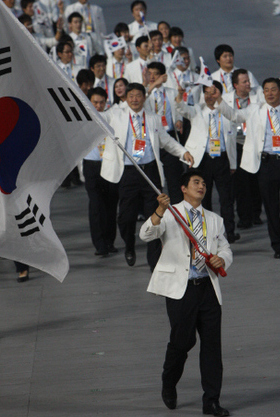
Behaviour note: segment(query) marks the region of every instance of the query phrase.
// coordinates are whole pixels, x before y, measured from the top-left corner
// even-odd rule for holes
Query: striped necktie
[[[271,108],[270,112],[271,114],[271,119],[275,132],[275,133],[278,137],[280,134],[280,126],[278,117],[277,112],[278,114],[278,110],[274,108]]]
[[[216,123],[215,115],[212,113],[210,113],[210,137],[213,139],[217,139],[218,137]]]
[[[197,238],[197,240],[203,244],[204,245],[205,244],[203,236],[203,232],[202,225],[198,216],[199,212],[199,211],[193,208],[190,210],[193,215],[192,225],[193,227],[193,232]],[[205,264],[205,260],[203,256],[201,255],[195,249],[195,258],[193,261],[193,266],[195,266],[198,271],[200,271],[204,268]],[[201,250],[201,248],[199,245],[199,249]]]
[[[140,132],[141,132],[140,127],[140,115],[138,114],[134,114],[132,120],[133,118],[133,124],[135,131],[136,137],[137,139],[141,139]]]
[[[224,73],[224,77],[227,89],[227,91],[228,93],[233,91],[232,78],[232,73]]]

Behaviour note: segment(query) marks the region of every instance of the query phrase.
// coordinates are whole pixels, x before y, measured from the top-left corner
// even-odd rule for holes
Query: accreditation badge
[[[273,134],[272,139],[272,149],[274,153],[276,153],[280,154],[280,136],[274,136]]]
[[[91,33],[92,31],[92,25],[88,23],[86,26],[86,31],[87,33]]]
[[[162,125],[165,129],[166,130],[168,131],[169,129],[168,123],[166,117],[167,116],[162,115],[164,116],[161,116]]]
[[[216,139],[210,138],[209,145],[209,153],[211,157],[217,157],[221,156],[221,143],[219,138]]]
[[[101,160],[103,159],[103,155],[105,148],[105,144],[106,138],[104,138],[104,139],[98,146],[99,155]]]
[[[141,139],[135,139],[133,145],[133,157],[136,158],[143,158],[145,153],[146,141]]]

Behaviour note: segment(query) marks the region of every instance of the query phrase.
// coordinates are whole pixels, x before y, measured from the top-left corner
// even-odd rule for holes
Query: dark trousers
[[[16,272],[21,273],[25,271],[28,271],[29,273],[29,266],[25,264],[15,261],[14,262],[14,263],[16,267]]]
[[[220,209],[221,215],[224,220],[225,229],[227,234],[233,233],[235,228],[234,217],[234,210],[231,189],[232,178],[231,178],[229,161],[226,152],[222,152],[220,157],[212,158],[206,152],[198,168],[202,171],[206,185],[206,193],[203,202],[203,207],[211,211],[212,211],[212,195],[213,183],[215,183],[219,195]]]
[[[184,171],[182,162],[180,162],[179,158],[174,156],[169,153],[164,149],[160,149],[160,159],[163,165],[164,173],[167,185],[168,192],[171,202],[171,204],[175,204],[181,202],[183,197],[180,184],[181,177]],[[175,133],[176,132],[172,131],[167,132],[175,139],[176,139]]]
[[[119,212],[118,223],[121,236],[125,243],[127,251],[135,251],[135,234],[139,203],[140,199],[142,199],[143,205],[143,213],[146,219],[151,216],[158,206],[157,199],[157,195],[155,192],[134,166],[125,166],[125,167],[119,186]],[[159,239],[157,239],[148,243],[147,257],[148,263],[152,270],[155,266],[161,253],[161,244]],[[158,189],[161,189],[160,178],[157,166],[156,161],[142,166],[145,173],[148,176]]]
[[[101,161],[83,160],[83,172],[85,179],[85,187],[89,197],[89,216],[90,230],[92,242],[98,252],[108,252],[108,246],[113,245],[116,237],[118,193],[118,184],[114,184],[107,181],[100,176]]]
[[[248,225],[253,223],[253,221],[259,218],[261,214],[262,206],[262,201],[260,192],[259,187],[258,178],[257,174],[253,174],[246,171],[240,168],[241,158],[242,158],[243,146],[237,143],[237,169],[233,175],[233,194],[236,204],[237,213],[241,222]]]
[[[274,159],[268,156],[266,160],[262,160],[260,168],[258,174],[260,190],[267,218],[268,226],[268,230],[271,242],[271,246],[275,252],[280,253],[280,220],[279,203],[280,181],[280,159]]]
[[[170,341],[167,346],[167,348],[162,377],[163,387],[171,389],[175,388],[183,373],[185,362],[188,356],[188,353],[196,343],[196,330],[200,338],[200,362],[201,382],[204,393],[203,400],[204,405],[219,400],[222,382],[222,377],[223,369],[221,355],[221,307],[218,301],[210,279],[205,282],[195,286],[190,280],[187,289],[182,299],[177,300],[166,298],[167,311],[171,326]]]

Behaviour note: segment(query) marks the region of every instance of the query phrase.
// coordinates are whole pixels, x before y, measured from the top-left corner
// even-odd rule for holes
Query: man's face
[[[90,100],[91,102],[98,112],[103,112],[105,108],[106,104],[106,102],[105,97],[101,96],[97,94],[93,94],[95,95],[92,95]]]
[[[67,64],[71,62],[73,57],[73,51],[72,47],[68,44],[67,43],[64,47],[63,51],[62,53],[58,53],[58,55],[61,61],[65,64]]]
[[[189,55],[187,52],[180,54],[184,62],[184,65],[178,65],[177,68],[182,71],[184,71],[188,68],[190,64],[190,60]]]
[[[140,57],[147,58],[149,55],[151,48],[151,47],[148,42],[142,42],[142,43],[139,48],[138,46],[137,48],[136,48],[140,56]]]
[[[146,11],[143,5],[142,4],[139,4],[135,5],[132,11],[132,14],[134,18],[137,22],[142,23],[142,20],[140,15],[140,11],[143,12],[144,16],[146,13]]]
[[[236,92],[239,97],[243,96],[247,96],[250,92],[251,91],[251,87],[249,78],[248,74],[239,74],[238,77],[238,83],[233,85],[236,90]]]
[[[25,22],[24,25],[32,35],[33,31],[33,28],[32,21],[28,21],[30,22]]]
[[[158,30],[162,33],[164,39],[168,39],[170,30],[168,26],[164,23],[162,23],[158,26]]]
[[[122,59],[124,56],[125,52],[125,48],[122,48],[118,50],[113,53],[114,57],[118,60],[122,60]]]
[[[280,103],[280,89],[279,89],[277,84],[273,82],[269,83],[266,83],[264,86],[263,90],[265,99],[267,103],[268,104],[273,107],[277,107]]]
[[[170,40],[171,43],[175,48],[181,46],[181,45],[183,38],[181,35],[173,35]]]
[[[82,19],[78,17],[74,17],[69,25],[70,31],[74,32],[76,34],[80,34],[82,29]]]
[[[96,77],[100,79],[103,78],[104,75],[106,70],[106,64],[103,62],[99,62],[95,63],[93,68],[91,68],[93,71]]]
[[[145,101],[145,96],[142,91],[134,89],[134,90],[129,91],[127,94],[127,102],[129,106],[133,111],[137,113],[138,112],[142,109]]]
[[[223,52],[221,55],[219,60],[217,60],[217,61],[220,66],[224,71],[229,72],[233,69],[234,63],[234,57],[232,53],[230,52]]]
[[[81,90],[82,90],[85,95],[87,95],[88,91],[93,87],[93,82],[89,82],[91,81],[87,82],[84,82],[80,85],[79,86]]]
[[[128,41],[129,43],[130,39],[129,31],[121,31],[120,34],[121,37],[122,35],[127,43]]]
[[[191,202],[194,201],[201,202],[203,199],[205,195],[206,191],[206,185],[204,179],[196,175],[195,175],[191,177],[189,181],[188,186],[182,186],[181,189],[183,193],[184,197],[184,200]]]
[[[163,43],[163,40],[161,36],[159,35],[157,35],[151,38],[151,42],[153,47],[154,52],[159,53],[161,51]]]
[[[15,0],[3,0],[5,4],[8,8],[13,8],[14,6]]]
[[[214,105],[216,101],[216,100],[213,96],[211,92],[211,88],[210,87],[206,87],[205,89],[204,96],[205,101],[207,106],[214,106]]]
[[[161,75],[160,71],[157,69],[148,69],[148,72],[150,76],[150,83],[154,83]]]
[[[30,16],[30,17],[34,16],[33,2],[29,3],[28,3],[25,9],[22,9],[24,13]]]

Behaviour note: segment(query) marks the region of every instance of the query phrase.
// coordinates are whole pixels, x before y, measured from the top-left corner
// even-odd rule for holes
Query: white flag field
[[[204,85],[208,87],[210,87],[213,85],[213,81],[212,76],[202,57],[199,57],[200,62],[201,66],[200,73],[199,77],[195,83],[195,84],[199,84]]]
[[[50,219],[50,203],[52,196],[63,180],[84,156],[106,136],[115,137],[112,128],[106,124],[83,93],[46,54],[35,41],[30,33],[12,14],[2,1],[0,1],[0,257],[18,261],[35,267],[50,274],[62,282],[67,273],[69,265],[66,253],[52,226]]]

